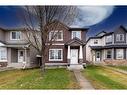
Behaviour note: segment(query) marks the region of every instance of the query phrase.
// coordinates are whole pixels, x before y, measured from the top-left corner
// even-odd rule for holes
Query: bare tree
[[[66,25],[71,25],[74,19],[77,15],[77,7],[73,6],[28,6],[30,7],[26,6],[28,7],[24,7],[25,11],[23,15],[23,20],[26,27],[25,29],[27,30],[26,35],[29,42],[39,53],[41,57],[41,61],[42,65],[40,66],[42,71],[46,70],[45,69],[45,59],[47,55],[48,51],[48,50],[54,41],[55,41],[56,35],[58,35],[59,31],[56,33],[55,30],[60,27],[60,23],[57,22],[61,22],[65,24]],[[49,40],[49,35],[52,34],[50,39]],[[53,31],[52,32],[52,33],[49,32]]]

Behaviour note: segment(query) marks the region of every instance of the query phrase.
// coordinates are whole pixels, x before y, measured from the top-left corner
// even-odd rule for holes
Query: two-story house
[[[113,31],[115,32],[109,32],[107,33],[103,31],[99,33],[95,36],[94,37],[90,37],[87,41],[86,48],[86,60],[90,61],[91,62],[98,63],[102,63],[102,62],[110,64],[118,64],[118,63],[122,64],[127,63],[126,61],[127,57],[127,31],[124,26],[119,26],[118,28]]]
[[[34,48],[33,49],[29,43],[28,44],[27,38],[24,32],[26,32],[25,30],[21,29],[4,29],[0,28],[0,67],[4,67],[5,66],[19,68],[28,67],[32,67],[37,65],[37,57],[36,59],[37,52]]]
[[[86,47],[85,49],[86,41],[86,34],[88,30],[88,28],[71,28],[61,23],[59,23],[59,28],[54,29],[56,30],[51,30],[49,35],[49,39],[50,39],[52,35],[52,31],[55,31],[57,34],[55,40],[52,44],[52,45],[48,50],[48,55],[46,59],[46,64],[49,65],[68,65],[72,66],[76,65],[77,66],[81,65],[86,62]],[[59,33],[56,32],[60,31],[59,32]]]

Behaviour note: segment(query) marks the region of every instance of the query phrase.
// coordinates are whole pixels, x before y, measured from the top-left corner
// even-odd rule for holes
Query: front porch
[[[83,69],[84,55],[85,57],[84,52],[84,44],[85,46],[84,42],[77,38],[75,38],[71,40],[66,43],[67,51],[67,61],[69,65],[69,69]]]
[[[8,67],[21,68],[25,68],[30,66],[30,63],[29,65],[30,61],[29,52],[29,48],[25,47],[9,47],[8,50]]]

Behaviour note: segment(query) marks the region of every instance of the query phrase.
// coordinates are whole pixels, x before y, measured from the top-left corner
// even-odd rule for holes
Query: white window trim
[[[124,59],[124,50],[122,49],[116,49],[116,59]],[[122,58],[119,58],[117,54],[118,50],[122,50]]]
[[[79,40],[80,38],[81,40],[81,31],[72,31],[71,36],[72,40],[74,37],[73,36],[73,32],[80,32]],[[78,37],[77,36],[77,38],[78,38]]]
[[[99,40],[98,42],[98,39],[95,39],[94,42],[94,44],[98,44]],[[95,43],[96,42],[98,43]]]
[[[56,41],[63,41],[63,30],[57,30],[55,31],[50,31],[49,34],[49,41],[50,41],[52,36],[51,33],[54,32],[54,33],[61,32],[61,39],[53,39]]]
[[[7,62],[7,48],[0,47],[0,49],[5,49],[6,56],[6,60],[1,60],[1,59],[0,57],[0,62]],[[0,56],[1,58],[1,54]]]
[[[21,40],[21,32],[19,31],[11,31],[10,34],[10,39],[13,40]],[[20,39],[13,39],[12,36],[12,32],[20,32]]]
[[[63,49],[49,49],[49,61],[63,61]],[[50,50],[61,50],[61,59],[50,59]]]
[[[116,41],[124,41],[124,35],[125,34],[116,34]],[[120,40],[120,35],[122,35],[123,36],[122,40]],[[118,37],[119,35],[119,39],[117,39]]]
[[[106,59],[112,59],[112,51],[113,50],[109,49],[111,52],[111,58],[107,58],[107,57],[108,52],[107,54],[108,50],[106,50]]]

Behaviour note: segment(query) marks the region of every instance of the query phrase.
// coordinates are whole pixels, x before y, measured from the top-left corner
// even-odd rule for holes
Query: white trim
[[[18,63],[23,63],[24,61],[24,50],[18,50]],[[23,61],[21,62],[19,62],[19,52],[22,51],[23,51]]]
[[[81,38],[81,31],[72,31],[71,34],[71,39],[75,38],[73,36],[73,32],[79,32],[80,33],[79,37],[76,38],[82,39]]]
[[[116,59],[124,59],[124,49],[116,49]],[[122,58],[119,58],[117,54],[118,52],[118,50],[123,50],[120,52],[122,56]]]
[[[49,61],[63,61],[63,49],[49,49]],[[50,59],[50,50],[61,50],[61,59]]]
[[[65,45],[61,43],[53,43],[55,44],[51,44],[54,45]],[[46,45],[51,45],[48,43],[46,43]]]
[[[70,59],[70,46],[68,44],[68,50],[67,55],[67,59]]]
[[[54,31],[50,31],[49,34],[49,42],[51,39],[52,35],[51,34],[52,32],[57,33],[57,32],[60,33],[61,31],[61,39],[55,39],[55,41],[63,41],[63,30],[56,30]]]
[[[116,34],[116,41],[125,41],[124,40],[125,37],[124,34]],[[120,35],[122,35],[123,39],[122,37],[122,40],[120,40]],[[118,40],[118,38],[119,38],[119,39]]]
[[[79,54],[79,59],[83,59],[83,52],[82,45],[80,45]]]
[[[21,31],[11,31],[10,34],[10,40],[21,40]],[[20,39],[13,39],[12,36],[12,32],[20,32]]]

